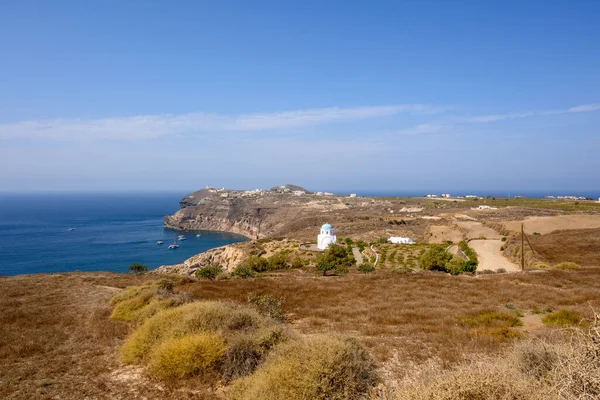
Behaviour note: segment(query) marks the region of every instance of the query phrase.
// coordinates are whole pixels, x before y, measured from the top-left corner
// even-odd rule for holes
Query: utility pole
[[[524,225],[522,222],[521,227],[521,263],[522,271],[524,271],[525,266],[524,247]]]

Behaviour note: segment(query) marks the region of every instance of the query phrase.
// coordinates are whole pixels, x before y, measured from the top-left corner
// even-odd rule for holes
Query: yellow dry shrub
[[[552,400],[558,398],[550,389],[539,381],[522,373],[518,369],[506,362],[501,362],[485,360],[463,366],[451,371],[442,371],[433,369],[427,373],[422,372],[421,378],[401,383],[401,388],[389,397],[395,400],[542,400]]]
[[[167,340],[157,347],[151,354],[148,365],[148,372],[154,377],[160,379],[189,377],[211,368],[222,359],[226,349],[226,345],[224,341],[218,334],[210,333],[201,333]]]
[[[562,262],[554,266],[555,269],[562,270],[572,270],[580,268],[580,267],[577,263],[571,262]]]
[[[360,399],[365,396],[376,381],[374,364],[367,350],[357,340],[323,336],[317,336],[300,340],[294,340],[276,347],[273,354],[250,376],[234,381],[226,396],[232,400],[336,400]]]
[[[142,288],[135,288],[127,294],[127,298],[121,298],[117,301],[114,302],[115,305],[110,319],[130,322],[138,319],[138,314],[143,308],[147,307],[154,297],[156,293],[156,288],[152,287],[144,287]],[[114,298],[110,300],[112,304]]]
[[[163,310],[144,321],[140,327],[133,332],[120,349],[119,353],[122,361],[129,364],[142,363],[146,362],[152,350],[168,339],[177,338],[204,332],[215,332],[220,333],[226,338],[240,332],[253,331],[269,324],[268,320],[250,308],[243,308],[232,303],[209,301],[189,303],[179,307]]]
[[[114,306],[124,301],[129,300],[140,295],[142,293],[151,289],[152,286],[146,285],[144,286],[136,286],[128,287],[113,296],[110,300],[110,305]]]

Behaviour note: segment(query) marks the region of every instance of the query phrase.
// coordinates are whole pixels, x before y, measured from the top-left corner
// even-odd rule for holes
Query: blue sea
[[[127,272],[129,264],[138,263],[146,265],[151,269],[162,265],[179,263],[194,255],[219,246],[246,240],[243,236],[222,232],[207,231],[189,232],[179,232],[163,228],[163,216],[173,214],[179,207],[179,201],[185,193],[141,193],[137,194],[0,194],[0,275],[78,271],[100,271]],[[173,251],[167,248],[179,234],[185,234],[186,240],[177,243],[181,246]],[[156,245],[157,240],[164,240],[164,245]]]

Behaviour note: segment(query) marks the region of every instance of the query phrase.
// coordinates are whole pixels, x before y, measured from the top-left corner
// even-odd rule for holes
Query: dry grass
[[[174,292],[190,292],[197,300],[225,300],[246,305],[248,296],[266,294],[285,299],[283,310],[293,327],[305,334],[336,333],[360,337],[382,367],[381,376],[387,383],[403,378],[417,366],[436,359],[443,368],[459,365],[468,357],[493,356],[511,348],[515,340],[497,336],[491,332],[480,332],[460,321],[488,311],[510,314],[532,310],[567,309],[588,318],[591,314],[588,303],[600,308],[600,269],[583,267],[572,271],[549,271],[541,273],[507,274],[456,277],[435,273],[417,273],[395,274],[386,269],[365,275],[354,272],[342,277],[315,277],[311,271],[293,270],[275,273],[262,278],[175,283]],[[147,379],[134,368],[122,366],[115,355],[131,329],[126,323],[109,319],[111,308],[108,300],[124,286],[142,285],[157,277],[109,274],[74,274],[36,275],[0,278],[0,398],[16,399],[47,398],[77,399],[84,398],[215,398],[215,392],[202,382],[187,379],[180,383],[166,382],[159,384]],[[260,328],[249,337],[240,335],[234,348],[232,339],[226,339],[229,346],[223,357],[241,368],[229,372],[226,381],[246,374],[260,364],[261,356],[253,350],[258,342],[271,349],[279,333]],[[554,328],[542,326],[537,334],[543,335]],[[518,332],[521,328],[508,328]]]
[[[445,365],[454,364],[473,353],[495,353],[510,343],[502,333],[490,330],[475,330],[471,327],[460,323],[462,319],[488,311],[524,313],[531,309],[562,308],[567,307],[586,315],[588,301],[597,302],[600,297],[600,270],[582,268],[577,271],[551,271],[543,273],[500,274],[477,276],[451,276],[439,273],[418,273],[396,274],[383,269],[372,275],[352,273],[342,277],[317,277],[302,271],[287,271],[262,278],[213,282],[198,282],[188,286],[190,292],[197,299],[229,299],[243,304],[251,294],[266,294],[285,299],[284,311],[294,327],[304,333],[327,333],[354,334],[364,339],[378,361],[391,368],[394,376],[401,376],[412,362],[420,363],[432,357],[439,358]],[[507,310],[506,303],[514,303],[514,310]]]
[[[126,286],[143,284],[149,277],[142,276],[96,273],[74,274],[32,275],[12,277],[0,277],[0,399],[79,399],[83,398],[106,399],[120,398],[127,394],[134,396],[159,397],[162,393],[156,386],[147,384],[143,381],[135,382],[120,379],[120,365],[115,357],[115,349],[127,335],[129,330],[126,324],[110,319],[111,309],[108,302],[111,296]]]
[[[567,400],[598,399],[600,395],[600,326],[597,315],[595,321],[589,330],[558,331],[548,337],[519,342],[501,357],[478,357],[477,361],[471,361],[448,370],[431,363],[413,371],[411,375],[402,380],[396,389],[385,392],[379,398],[402,400],[408,399],[423,400],[495,400],[499,399],[512,400],[533,400],[544,399]]]
[[[282,345],[274,353],[254,374],[234,382],[229,390],[227,397],[232,400],[277,400],[281,399],[292,400],[357,400],[364,397],[376,381],[375,366],[369,353],[355,340],[338,338],[327,336],[316,336],[292,341]]]
[[[224,354],[227,346],[221,336],[213,333],[200,333],[167,340],[157,347],[152,353],[152,357],[148,365],[148,372],[154,377],[160,379],[192,377],[213,367],[220,361]]]
[[[600,229],[581,229],[579,230],[571,230],[559,231],[544,235],[529,235],[529,238],[535,251],[542,261],[551,264],[556,264],[564,262],[572,262],[584,266],[600,266]],[[517,241],[520,247],[520,235]]]

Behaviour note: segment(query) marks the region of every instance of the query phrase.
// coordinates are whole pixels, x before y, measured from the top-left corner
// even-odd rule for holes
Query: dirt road
[[[356,247],[352,247],[353,255],[356,261],[356,265],[358,266],[362,264],[363,262],[363,257],[358,248]]]
[[[473,240],[469,242],[469,246],[474,249],[478,256],[479,262],[478,270],[494,270],[503,269],[509,272],[521,271],[519,267],[511,262],[501,253],[500,249],[503,242],[499,240]]]

